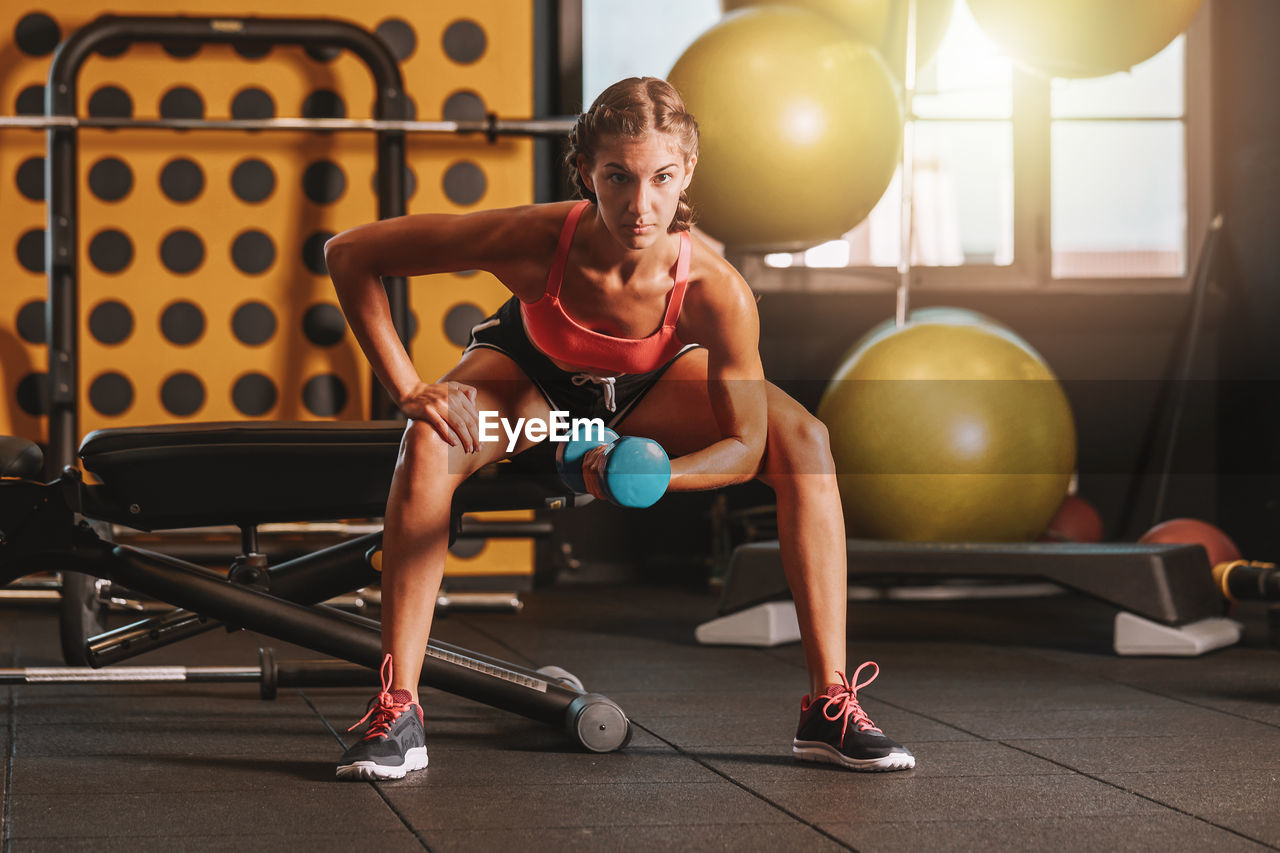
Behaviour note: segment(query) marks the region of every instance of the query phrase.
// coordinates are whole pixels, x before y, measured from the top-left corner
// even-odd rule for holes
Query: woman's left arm
[[[759,319],[755,299],[745,281],[725,263],[715,273],[690,288],[682,310],[681,337],[704,345],[708,351],[707,392],[722,437],[704,449],[673,459],[670,491],[706,490],[754,480],[763,457],[767,430],[766,384],[759,354]]]

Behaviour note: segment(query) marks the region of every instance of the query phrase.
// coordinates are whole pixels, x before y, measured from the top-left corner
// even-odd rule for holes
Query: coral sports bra
[[[691,242],[687,231],[680,232],[681,245],[674,273],[675,283],[669,295],[667,308],[661,328],[650,336],[638,339],[614,337],[588,329],[569,317],[562,306],[559,295],[570,247],[580,217],[591,202],[584,200],[572,209],[565,221],[543,296],[531,303],[522,302],[520,306],[527,335],[536,348],[552,359],[601,371],[632,374],[656,370],[684,347],[676,335],[676,326],[686,289],[690,264]]]

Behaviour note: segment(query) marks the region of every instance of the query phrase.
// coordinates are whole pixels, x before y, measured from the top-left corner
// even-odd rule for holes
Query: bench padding
[[[145,530],[214,525],[380,517],[383,513],[405,424],[398,421],[370,422],[218,422],[96,430],[85,437],[79,449],[84,468],[102,482],[85,488],[85,514]],[[552,469],[528,461],[499,463],[473,475],[455,495],[455,512],[541,507],[561,496],[572,504],[574,494],[559,482]]]

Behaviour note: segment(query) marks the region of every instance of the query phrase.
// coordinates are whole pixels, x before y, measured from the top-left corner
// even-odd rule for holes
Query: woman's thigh
[[[512,448],[512,440],[501,425],[502,419],[514,426],[519,418],[548,420],[550,409],[548,403],[522,369],[509,356],[489,348],[477,348],[465,354],[458,363],[436,381],[440,382],[453,381],[476,388],[475,406],[478,416],[487,412],[496,426],[491,431],[494,440],[481,440],[478,453],[467,454],[461,446],[449,447],[449,472],[466,476],[487,464],[519,454],[534,445],[521,431]],[[408,430],[434,430],[427,423],[413,422]]]
[[[615,428],[621,434],[649,438],[660,443],[670,456],[675,457],[698,451],[721,439],[723,434],[714,414],[707,388],[707,350],[691,350],[675,362]],[[811,421],[812,417],[803,406],[771,382],[761,380],[766,398],[769,437],[766,449],[766,459],[771,447],[785,434],[789,425]]]

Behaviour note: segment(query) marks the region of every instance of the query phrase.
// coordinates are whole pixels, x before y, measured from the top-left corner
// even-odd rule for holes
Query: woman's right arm
[[[477,269],[489,270],[510,287],[529,279],[521,266],[536,263],[530,242],[538,233],[534,206],[461,215],[423,214],[399,217],[362,225],[336,235],[325,244],[325,260],[346,320],[376,375],[401,410],[410,418],[428,420],[450,443],[457,443],[448,432],[456,434],[469,451],[476,446],[473,405],[467,406],[467,391],[474,397],[474,391],[424,383],[395,331],[381,276],[409,276]]]

